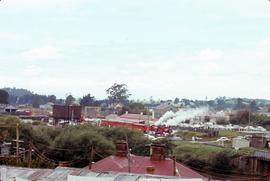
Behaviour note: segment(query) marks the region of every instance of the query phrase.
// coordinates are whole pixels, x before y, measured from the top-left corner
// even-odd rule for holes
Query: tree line
[[[136,108],[144,106],[149,107],[154,107],[160,104],[169,102],[178,107],[186,107],[195,108],[204,106],[208,106],[212,109],[219,111],[220,110],[238,110],[249,109],[253,112],[257,112],[260,106],[268,106],[269,111],[270,113],[270,101],[265,99],[258,99],[236,98],[218,97],[212,100],[201,100],[181,99],[177,97],[173,100],[159,100],[155,101],[151,95],[150,99],[147,101],[133,101],[129,99],[131,94],[126,84],[121,84],[115,83],[106,90],[107,98],[103,99],[96,99],[95,96],[89,93],[77,99],[71,94],[67,95],[65,99],[58,98],[54,95],[40,95],[29,91],[24,89],[10,88],[5,88],[0,90],[0,104],[6,104],[8,103],[12,105],[23,104],[28,104],[33,106],[37,108],[41,105],[45,104],[49,102],[56,104],[66,105],[70,105],[76,103],[82,106],[101,106],[106,107],[120,103],[124,106],[129,106],[129,104],[138,103]],[[126,107],[125,109],[127,112],[130,108]],[[141,108],[142,112],[145,112],[145,110]]]

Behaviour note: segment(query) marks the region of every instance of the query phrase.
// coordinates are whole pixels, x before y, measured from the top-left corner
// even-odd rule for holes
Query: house
[[[150,121],[154,122],[158,120],[159,119],[154,118],[154,117],[153,113],[152,115],[143,115],[143,113],[139,114],[133,114],[126,112],[126,113],[120,116],[120,118],[130,120],[136,120],[146,122]]]
[[[5,143],[1,144],[0,149],[1,147],[1,156],[6,156],[10,155],[11,148],[11,144],[13,143],[9,143],[3,142]]]
[[[155,144],[151,145],[150,157],[146,156],[139,156],[131,154],[128,154],[127,149],[128,151],[126,142],[122,141],[117,143],[116,146],[117,151],[116,155],[112,155],[101,160],[91,165],[91,171],[102,171],[123,172],[139,174],[146,174],[166,176],[176,176],[180,178],[191,178],[205,179],[207,178],[193,170],[180,163],[176,162],[175,159],[167,158],[165,152],[165,145]]]
[[[101,117],[101,107],[95,107],[88,106],[84,107],[84,116],[87,118],[97,118]]]
[[[235,137],[237,138],[233,138],[232,141],[232,147],[236,149],[237,150],[241,148],[249,147],[250,145],[250,141],[242,137]]]
[[[16,107],[10,105],[10,106],[5,107],[5,111],[9,113],[15,113],[17,109]]]
[[[155,117],[158,118],[162,117],[162,114],[163,116],[166,112],[171,111],[178,111],[178,108],[174,106],[172,102],[168,101],[168,102],[161,103],[161,104],[153,108],[153,110],[155,113]]]
[[[148,125],[153,123],[157,121],[157,119],[152,116],[154,115],[143,115],[143,113],[139,114],[133,114],[126,112],[126,113],[120,116],[119,116],[116,114],[111,114],[107,116],[106,115],[106,120],[112,121],[115,122],[122,122],[138,124],[144,124]]]
[[[256,150],[252,156],[244,156],[238,157],[232,160],[231,163],[239,169],[243,170],[243,173],[251,175],[264,176],[269,176],[270,168],[270,152],[260,150]]]
[[[270,135],[268,134],[252,134],[251,138],[250,139],[250,145],[251,147],[260,148],[269,148],[270,144],[269,146],[270,142]]]

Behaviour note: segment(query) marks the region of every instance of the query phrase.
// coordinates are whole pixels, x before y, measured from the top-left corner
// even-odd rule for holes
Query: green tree
[[[218,110],[223,110],[225,108],[226,104],[226,97],[218,97],[217,99],[216,97],[217,107],[216,105],[217,109]]]
[[[80,101],[80,105],[83,106],[94,106],[95,104],[95,100],[94,96],[91,96],[91,94],[88,94],[84,96],[83,97]]]
[[[176,97],[174,101],[174,104],[178,104],[180,102],[179,98]]]
[[[56,96],[54,95],[49,95],[48,98],[48,102],[56,103]]]
[[[252,102],[251,100],[250,107],[250,111],[252,112],[256,112],[258,109],[257,104],[255,100],[253,100]]]
[[[35,108],[40,108],[38,107],[42,104],[44,104],[44,103],[41,96],[37,94],[35,94],[34,96],[33,94],[32,101],[32,106]]]
[[[70,105],[76,100],[72,95],[68,95],[66,98],[65,103],[66,105]]]
[[[126,104],[128,102],[128,98],[132,95],[130,94],[126,84],[120,84],[114,83],[111,87],[106,90],[106,92],[108,95],[108,99],[109,99],[111,103],[121,103]]]
[[[239,98],[238,97],[235,107],[235,109],[239,110],[244,108],[245,107],[243,103],[243,99]]]
[[[225,150],[225,151],[218,153],[214,156],[212,158],[212,167],[213,171],[222,172],[226,173],[231,171],[232,170],[232,166],[231,166],[230,162],[232,159],[233,155],[234,154],[229,151]]]
[[[0,104],[7,104],[8,102],[9,95],[7,91],[4,90],[0,90]]]

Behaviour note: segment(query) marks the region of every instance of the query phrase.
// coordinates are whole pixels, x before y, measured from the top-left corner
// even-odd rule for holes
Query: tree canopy
[[[80,101],[80,105],[83,106],[94,106],[96,102],[95,99],[95,97],[93,96],[90,95],[92,94],[88,94],[84,96],[83,96],[81,100]]]
[[[108,93],[108,98],[111,102],[112,103],[122,103],[124,104],[128,102],[128,98],[132,95],[129,92],[129,91],[126,84],[120,84],[114,83],[111,87],[106,90],[107,95]]]
[[[0,89],[0,104],[7,104],[8,102],[9,95],[7,91]]]
[[[65,104],[67,105],[71,105],[76,99],[71,95],[68,95],[65,100]]]

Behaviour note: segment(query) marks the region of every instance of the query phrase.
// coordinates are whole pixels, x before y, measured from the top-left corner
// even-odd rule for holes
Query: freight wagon
[[[171,131],[170,127],[160,126],[151,125],[151,126],[144,124],[134,123],[130,122],[118,121],[105,120],[101,120],[100,125],[101,126],[118,127],[124,127],[132,129],[135,129],[144,132],[144,133],[149,132],[153,132],[155,134],[159,134],[161,135],[165,133],[170,133]]]
[[[82,112],[81,114],[82,109],[81,106],[74,106],[58,105],[53,105],[53,113],[52,117],[56,120],[71,120],[69,121],[76,120],[81,120],[81,118]]]

